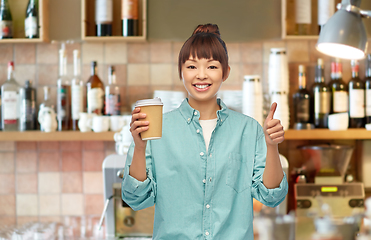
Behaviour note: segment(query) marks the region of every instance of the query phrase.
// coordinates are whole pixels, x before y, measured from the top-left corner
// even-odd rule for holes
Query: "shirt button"
[[[195,131],[198,133],[201,131],[198,129]]]
[[[197,115],[197,112],[195,110],[194,115]]]
[[[207,232],[206,230],[205,235],[208,236],[209,234],[208,230]]]
[[[205,154],[202,152],[201,151],[200,156],[203,156]]]
[[[203,179],[203,183],[206,183],[206,179]]]
[[[212,154],[210,152],[210,157],[212,157]]]
[[[207,203],[206,208],[208,208],[209,210],[210,206],[209,203],[208,205]]]
[[[212,180],[211,176],[209,179],[210,183]]]
[[[188,118],[188,122],[192,119]]]

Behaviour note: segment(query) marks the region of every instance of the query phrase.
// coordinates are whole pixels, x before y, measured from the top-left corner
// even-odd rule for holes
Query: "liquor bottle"
[[[8,76],[7,80],[1,87],[2,104],[1,107],[2,115],[2,119],[1,123],[3,131],[19,131],[19,90],[20,86],[16,81],[14,77],[14,63],[9,61],[8,66]]]
[[[138,0],[122,0],[122,35],[126,37],[129,36],[137,36],[138,34]]]
[[[335,0],[318,0],[318,35],[321,31],[321,30],[324,26],[330,17],[334,14],[335,10]]]
[[[299,123],[303,124],[310,123],[310,93],[306,88],[306,75],[305,68],[303,65],[299,65],[299,73],[298,77],[299,89],[295,92],[293,96],[294,108],[294,119],[295,123]]]
[[[62,47],[59,51],[59,78],[57,82],[57,99],[56,103],[57,107],[57,113],[56,111],[57,117],[58,127],[58,131],[66,130],[70,130],[71,110],[71,87],[70,82],[67,76],[67,61],[66,50],[63,44]]]
[[[28,79],[25,84],[25,87],[20,88],[20,123],[19,127],[20,131],[31,130],[35,130],[36,128],[36,92],[35,88],[33,88],[31,83]]]
[[[99,115],[105,114],[104,113],[104,85],[103,83],[97,75],[97,63],[98,62],[94,61],[91,64],[91,75],[86,85],[87,87],[87,112],[90,113],[95,113]]]
[[[310,33],[310,26],[312,21],[311,18],[311,1],[309,0],[295,0],[295,14],[296,30],[296,34],[299,35],[309,35]]]
[[[77,131],[75,130],[79,130],[78,127],[78,122],[80,117],[79,114],[84,111],[83,106],[83,92],[84,84],[82,80],[81,79],[81,73],[80,56],[80,52],[79,50],[75,50],[74,49],[73,54],[74,77],[71,82],[71,108],[72,126],[72,130]]]
[[[113,115],[121,115],[121,108],[120,89],[118,85],[116,83],[116,77],[115,70],[114,66],[110,66],[108,72],[109,70],[108,80],[108,84],[105,88],[105,103],[106,109],[105,114],[110,116]]]
[[[314,119],[313,121],[316,128],[328,128],[328,116],[330,112],[330,95],[331,93],[329,87],[325,84],[324,73],[324,64],[323,59],[319,58],[317,61],[317,65],[315,71],[315,82],[312,87],[312,91],[313,97],[312,96],[314,115],[313,113]]]
[[[39,38],[38,18],[38,0],[29,0],[26,10],[25,21],[25,34],[26,38]]]
[[[363,81],[359,77],[359,63],[355,60],[351,60],[352,70],[352,77],[348,83],[349,95],[349,128],[365,128],[365,85]]]
[[[1,0],[0,5],[0,39],[11,38],[13,37],[13,24],[12,17],[9,5],[8,0]]]
[[[367,54],[366,62],[365,67],[366,71],[365,76],[365,104],[366,124],[371,123],[371,54]]]
[[[40,105],[39,108],[39,113],[44,107],[48,107],[54,110],[55,112],[55,106],[53,102],[50,97],[50,87],[46,86],[43,87],[44,95],[44,99]],[[44,130],[40,124],[40,130],[43,131],[44,131]]]
[[[332,63],[332,72],[334,71],[335,72],[331,74],[332,78],[329,84],[329,87],[331,92],[331,96],[330,101],[331,99],[330,113],[341,113],[348,112],[348,88],[346,84],[342,79],[342,65],[338,58],[337,60],[336,58],[335,63]]]
[[[112,32],[113,12],[113,0],[95,0],[95,12],[96,32],[96,36],[112,36]]]

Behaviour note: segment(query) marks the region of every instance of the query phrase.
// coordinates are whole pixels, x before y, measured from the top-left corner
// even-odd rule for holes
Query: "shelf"
[[[365,129],[350,129],[342,131],[333,131],[326,129],[301,130],[290,130],[292,129],[285,131],[285,140],[362,140],[371,139],[371,131],[369,131]]]
[[[52,132],[48,133],[39,131],[29,131],[21,132],[16,131],[12,132],[0,132],[0,141],[114,141],[113,137],[115,132],[103,132],[99,133],[91,132],[67,131],[57,132]]]
[[[96,36],[95,13],[95,1],[85,0],[81,0],[81,24],[82,28],[81,35],[81,39],[86,42],[144,42],[147,37],[147,4],[146,0],[138,0],[138,30],[139,36],[131,36],[127,37],[121,36],[122,32],[121,25],[121,11],[122,7],[121,4],[122,0],[113,0],[113,9],[112,36],[98,37]]]
[[[39,0],[39,38],[35,39],[29,39],[25,38],[24,26],[26,7],[27,9],[28,0],[20,0],[16,1],[9,1],[13,22],[13,38],[9,39],[1,39],[0,44],[3,43],[36,43],[47,42],[49,41],[48,32],[48,23],[49,19],[48,15],[49,7],[49,0]]]

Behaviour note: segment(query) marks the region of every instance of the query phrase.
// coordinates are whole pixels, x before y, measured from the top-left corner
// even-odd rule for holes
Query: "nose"
[[[206,79],[207,77],[206,71],[203,69],[199,69],[197,76],[198,79]]]

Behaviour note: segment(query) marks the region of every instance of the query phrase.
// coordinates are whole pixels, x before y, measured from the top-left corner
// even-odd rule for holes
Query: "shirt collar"
[[[195,119],[199,120],[200,115],[199,111],[194,109],[190,106],[188,102],[188,98],[185,98],[179,108],[180,111],[183,117],[187,122],[189,124]],[[218,104],[221,108],[221,110],[218,110],[217,113],[217,121],[219,125],[222,125],[225,121],[227,118],[229,114],[229,110],[222,100],[218,98],[217,101]]]

